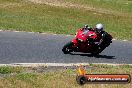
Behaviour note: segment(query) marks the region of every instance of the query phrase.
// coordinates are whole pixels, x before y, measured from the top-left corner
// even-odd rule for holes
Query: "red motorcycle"
[[[67,54],[71,52],[77,52],[90,53],[94,55],[98,55],[100,53],[107,47],[111,44],[109,43],[112,43],[112,36],[106,32],[104,34],[103,40],[100,40],[97,35],[93,30],[85,30],[85,31],[80,29],[76,34],[75,38],[73,39],[71,39],[73,40],[69,42],[64,45],[62,50],[64,54]],[[95,44],[97,43],[92,41],[95,39],[97,40],[99,39],[99,41],[102,41],[100,45],[99,46]]]

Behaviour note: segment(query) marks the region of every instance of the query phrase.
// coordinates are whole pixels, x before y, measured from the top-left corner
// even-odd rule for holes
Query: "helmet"
[[[99,32],[103,31],[103,25],[100,23],[95,26],[97,32]]]

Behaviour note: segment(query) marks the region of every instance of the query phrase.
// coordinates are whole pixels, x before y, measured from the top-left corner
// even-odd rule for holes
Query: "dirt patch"
[[[8,8],[13,7],[17,7],[22,5],[18,3],[2,3],[1,5],[0,3],[0,8],[3,8],[10,7]]]
[[[43,4],[42,0],[27,0],[32,2],[35,3]]]
[[[92,6],[78,4],[70,2],[66,1],[68,2],[66,2],[62,0],[27,0],[34,3],[43,4],[54,6],[57,6],[69,8],[76,8],[83,9],[95,12],[95,14],[98,13],[102,14],[100,13],[105,14],[111,14],[111,15],[115,14],[121,16],[125,16],[128,14],[124,14],[116,11],[104,9],[102,8],[96,8]]]

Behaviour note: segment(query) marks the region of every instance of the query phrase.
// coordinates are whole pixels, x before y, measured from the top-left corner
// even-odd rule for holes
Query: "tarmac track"
[[[132,64],[132,42],[130,41],[123,41],[113,40],[113,43],[107,48],[97,57],[93,57],[89,54],[80,53],[64,54],[63,53],[61,50],[64,44],[71,40],[74,37],[72,36],[61,35],[49,34],[41,34],[35,33],[17,32],[5,31],[1,31],[0,34],[0,64],[22,63],[103,63],[122,64]]]

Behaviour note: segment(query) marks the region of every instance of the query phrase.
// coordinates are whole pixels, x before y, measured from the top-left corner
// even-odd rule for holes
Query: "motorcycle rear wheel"
[[[100,52],[92,52],[91,55],[95,56],[99,55]]]
[[[95,47],[94,45],[94,48],[92,52],[90,53],[94,56],[95,56],[99,55],[100,51],[98,46]]]

